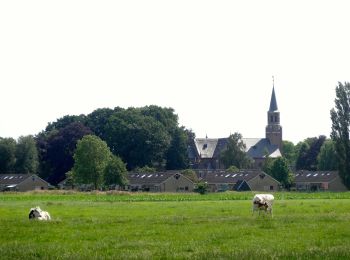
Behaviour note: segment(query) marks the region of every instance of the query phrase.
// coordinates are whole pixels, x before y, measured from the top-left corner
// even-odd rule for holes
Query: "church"
[[[267,113],[267,124],[265,132],[265,138],[242,138],[245,145],[245,151],[253,161],[253,168],[261,168],[266,158],[266,157],[275,158],[282,156],[281,154],[282,148],[282,128],[280,124],[280,113],[278,109],[274,85],[273,85],[269,109]],[[191,167],[195,169],[223,169],[224,167],[220,161],[220,153],[226,149],[228,138],[209,138],[195,138],[192,144],[189,148],[189,156]]]

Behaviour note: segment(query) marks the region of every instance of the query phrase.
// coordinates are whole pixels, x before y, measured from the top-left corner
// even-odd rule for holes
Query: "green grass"
[[[45,193],[0,194],[0,259],[7,259],[222,259],[350,259],[350,193],[275,193],[274,217],[251,215],[251,193],[220,193],[204,195],[190,194],[118,194],[58,192]],[[50,212],[52,218],[50,222],[28,221],[29,209],[37,205]]]

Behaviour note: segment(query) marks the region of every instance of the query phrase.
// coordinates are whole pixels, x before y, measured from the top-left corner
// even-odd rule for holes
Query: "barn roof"
[[[267,174],[260,170],[241,170],[237,172],[228,172],[224,170],[196,170],[197,175],[199,179],[208,183],[231,183],[233,184],[238,182],[239,181],[246,181],[246,182],[258,176],[259,175],[265,176]]]
[[[50,184],[35,174],[0,174],[0,185],[5,186],[9,188],[13,188],[20,184],[24,181],[29,178],[33,178],[33,181],[38,179],[42,181],[47,183],[49,186]]]
[[[129,180],[129,184],[133,185],[134,184],[160,184],[162,183],[169,178],[176,175],[183,176],[179,171],[162,171],[164,172],[146,173],[140,173],[136,172],[128,173],[127,178]]]
[[[295,182],[330,182],[339,177],[339,175],[337,171],[312,171],[300,170],[302,171],[297,171],[295,174]]]
[[[22,182],[26,179],[33,175],[34,174],[0,174],[0,184],[5,185],[14,185],[18,184]]]

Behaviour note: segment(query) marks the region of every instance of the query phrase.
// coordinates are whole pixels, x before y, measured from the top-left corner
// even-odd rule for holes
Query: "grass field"
[[[140,194],[60,193],[56,192],[46,193],[0,194],[0,259],[7,259],[222,259],[350,259],[350,193],[275,193],[274,217],[251,215],[251,199],[254,193],[221,193],[204,195],[192,194]],[[28,221],[29,209],[37,205],[50,212],[52,218],[51,222]]]

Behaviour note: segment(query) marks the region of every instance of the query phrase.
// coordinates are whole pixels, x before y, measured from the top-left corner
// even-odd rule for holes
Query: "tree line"
[[[187,148],[190,142],[195,136],[191,130],[179,125],[177,116],[172,108],[164,108],[156,106],[147,106],[139,108],[123,108],[117,107],[113,109],[107,108],[98,109],[87,115],[68,115],[48,124],[46,128],[35,136],[20,137],[17,144],[13,138],[0,138],[0,162],[1,172],[9,173],[13,172],[20,173],[37,173],[50,183],[55,185],[66,178],[66,174],[74,167],[74,155],[78,141],[87,135],[94,135],[104,141],[110,150],[111,154],[120,158],[125,165],[127,170],[132,170],[138,167],[150,166],[159,169],[185,169],[189,167]],[[31,143],[32,151],[22,152],[32,159],[33,166],[29,167],[21,154],[24,140]]]
[[[53,122],[48,124],[46,128],[35,136],[22,136],[17,141],[12,138],[0,138],[0,173],[37,173],[43,178],[54,185],[65,179],[67,173],[72,173],[72,169],[77,173],[76,180],[80,180],[79,173],[83,172],[76,164],[79,160],[77,154],[77,144],[85,136],[95,136],[107,146],[106,159],[103,163],[103,170],[99,171],[98,179],[92,181],[98,186],[101,182],[111,185],[112,180],[121,176],[109,176],[107,172],[111,171],[111,167],[119,168],[119,172],[124,172],[124,168],[128,171],[145,167],[167,170],[189,168],[189,161],[187,151],[188,146],[192,144],[195,135],[191,130],[179,125],[177,116],[172,108],[164,108],[156,106],[147,106],[139,108],[100,108],[87,115],[66,115]],[[350,189],[350,142],[349,138],[350,116],[350,83],[339,83],[336,89],[335,107],[330,112],[332,121],[331,140],[323,136],[308,138],[296,145],[288,141],[283,141],[283,157],[274,160],[267,158],[263,169],[287,186],[290,184],[290,170],[338,170],[345,185]],[[240,133],[229,136],[227,148],[219,157],[225,167],[248,168],[251,162],[244,152],[244,146]]]

